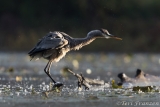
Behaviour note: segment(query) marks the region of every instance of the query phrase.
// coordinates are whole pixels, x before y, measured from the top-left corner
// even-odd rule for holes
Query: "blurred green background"
[[[88,52],[100,52],[98,51],[109,52],[160,52],[159,48],[160,44],[159,39],[160,41],[160,0],[1,0],[0,5],[0,51],[28,51],[37,43],[39,39],[46,35],[50,31],[62,31],[68,34],[73,37],[85,37],[89,31],[95,29],[104,28],[108,29],[110,33],[123,38],[123,41],[114,40],[112,39],[108,40],[102,39],[98,39],[92,43],[88,46],[84,47],[81,51]]]

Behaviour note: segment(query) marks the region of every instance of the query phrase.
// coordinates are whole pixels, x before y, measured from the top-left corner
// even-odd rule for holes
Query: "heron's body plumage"
[[[68,42],[60,32],[51,32],[49,33],[39,41],[33,49],[28,53],[31,58],[37,57],[40,58],[42,57],[49,60],[51,59],[56,62],[58,62],[61,58],[65,56],[65,50],[66,52],[70,49],[64,49],[65,45],[67,48]]]

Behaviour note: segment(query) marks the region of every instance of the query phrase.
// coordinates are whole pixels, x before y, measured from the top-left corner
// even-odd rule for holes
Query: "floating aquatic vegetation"
[[[133,91],[140,92],[140,91],[145,92],[152,92],[153,91],[153,87],[151,86],[135,86],[134,88],[133,86]]]
[[[122,85],[117,85],[115,82],[115,80],[112,80],[111,83],[111,85],[113,89],[122,88]]]
[[[61,87],[53,87],[52,91],[59,93],[61,92]]]
[[[11,88],[9,86],[5,85],[4,84],[1,90],[1,94],[2,93],[6,95],[10,95],[11,93]]]

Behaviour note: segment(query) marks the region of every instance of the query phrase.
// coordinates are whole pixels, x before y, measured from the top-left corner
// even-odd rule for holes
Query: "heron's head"
[[[122,40],[122,38],[117,37],[109,33],[108,30],[104,29],[100,28],[102,29],[98,29],[101,31],[103,37],[108,38],[106,39],[111,38],[119,40]]]

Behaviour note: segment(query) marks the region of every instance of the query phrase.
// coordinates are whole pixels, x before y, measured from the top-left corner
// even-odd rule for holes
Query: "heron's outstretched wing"
[[[43,51],[49,49],[54,49],[62,45],[63,45],[63,40],[64,38],[63,37],[60,33],[56,32],[51,32],[48,34],[40,40],[32,50],[30,50],[28,54],[31,56],[32,55],[38,52]]]

